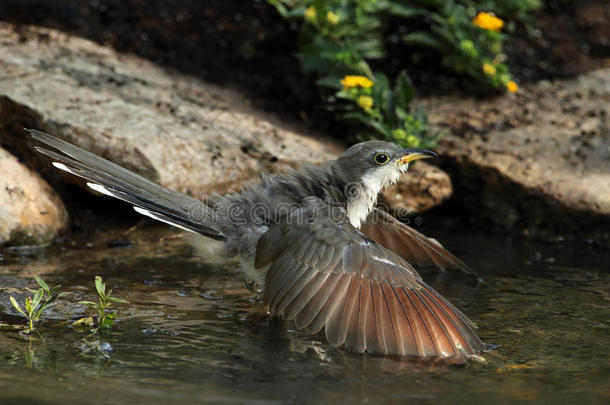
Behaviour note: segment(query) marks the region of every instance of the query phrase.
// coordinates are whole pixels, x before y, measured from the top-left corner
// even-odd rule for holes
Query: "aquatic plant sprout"
[[[85,305],[96,312],[97,320],[97,327],[92,331],[95,333],[101,329],[109,329],[115,320],[117,315],[116,311],[112,311],[110,308],[113,303],[129,303],[126,300],[112,296],[112,289],[106,291],[106,286],[101,277],[96,275],[95,280],[95,285],[98,296],[97,302],[87,301],[81,301],[78,303]]]
[[[28,289],[34,296],[24,298],[24,308],[21,307],[13,296],[9,297],[10,301],[13,306],[28,322],[28,329],[24,332],[29,333],[35,330],[35,324],[39,322],[43,313],[55,300],[69,294],[65,292],[59,293],[58,291],[61,285],[50,288],[46,282],[36,275],[34,278],[39,287],[37,290]]]

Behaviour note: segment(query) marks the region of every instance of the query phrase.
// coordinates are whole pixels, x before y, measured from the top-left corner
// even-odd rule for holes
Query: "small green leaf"
[[[29,314],[31,314],[33,311],[32,299],[31,297],[27,297],[25,300],[25,311]]]
[[[11,304],[12,302],[13,307],[24,316],[27,317],[25,313],[21,308],[20,306],[14,298],[15,297],[11,296],[9,297]]]
[[[417,45],[424,46],[439,50],[443,49],[443,45],[431,35],[424,32],[415,32],[403,36],[403,40],[408,43]]]
[[[37,275],[35,275],[34,278],[35,280],[42,289],[47,292],[50,290],[48,284]]]
[[[102,280],[101,276],[96,276],[95,279],[95,286],[99,296],[102,297],[106,296],[105,295],[105,284]]]
[[[95,303],[96,302],[86,301],[79,301],[79,304],[88,306],[89,308],[93,310],[97,310],[99,308],[99,304]]]
[[[316,84],[320,86],[329,87],[331,88],[342,89],[343,87],[340,82],[342,78],[338,76],[327,76],[316,80]]]
[[[34,295],[32,302],[32,305],[33,303],[32,309],[36,309],[40,304],[42,300],[44,292],[42,289],[39,289]]]
[[[396,2],[390,2],[388,9],[389,12],[394,15],[407,18],[412,17],[425,15],[430,12],[423,8],[411,6],[400,4]]]
[[[124,299],[113,297],[108,297],[109,301],[111,301],[117,303],[128,303],[128,301]]]
[[[401,71],[398,76],[396,85],[395,90],[395,96],[399,106],[406,109],[406,107],[410,104],[414,97],[414,91],[410,80],[405,71]]]

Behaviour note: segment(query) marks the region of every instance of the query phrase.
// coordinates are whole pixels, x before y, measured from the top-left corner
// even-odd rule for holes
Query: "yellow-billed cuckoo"
[[[474,324],[461,312],[424,282],[414,266],[435,265],[443,269],[469,270],[462,262],[435,242],[374,207],[378,193],[406,172],[411,161],[436,156],[433,152],[421,149],[405,149],[384,141],[369,141],[352,146],[336,159],[320,166],[304,165],[301,169],[280,174],[262,175],[260,181],[239,193],[212,196],[204,201],[167,189],[94,154],[40,131],[29,130],[32,136],[50,148],[36,147],[38,151],[52,158],[55,167],[86,179],[89,187],[99,192],[128,202],[139,213],[197,234],[199,246],[205,245],[209,254],[230,258],[239,258],[248,277],[262,288],[262,298],[272,314],[295,321],[297,327],[315,334],[323,329],[328,342],[354,351],[409,356],[449,357],[473,354],[484,350],[484,346],[473,330]]]

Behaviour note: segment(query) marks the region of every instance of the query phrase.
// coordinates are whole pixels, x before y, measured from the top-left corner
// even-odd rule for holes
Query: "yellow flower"
[[[310,21],[315,19],[316,17],[316,10],[314,6],[312,5],[307,8],[305,12],[305,18]]]
[[[356,75],[346,75],[340,82],[344,87],[349,88],[357,87],[368,88],[372,86],[373,82],[368,78],[364,76]]]
[[[516,93],[518,90],[519,89],[517,83],[511,80],[512,81],[507,82],[506,86],[509,92],[514,93]]]
[[[363,95],[357,98],[357,104],[363,109],[367,111],[373,106],[373,98],[369,96],[365,96]]]
[[[493,31],[497,31],[501,30],[504,24],[504,21],[492,14],[484,12],[479,12],[477,16],[472,20],[473,24],[474,24],[483,29]]]
[[[327,19],[327,20],[330,24],[334,25],[338,24],[338,23],[340,19],[338,15],[332,11],[328,11],[326,15]]]
[[[495,66],[489,63],[485,62],[482,66],[484,73],[490,76],[494,76],[496,74],[496,70]]]

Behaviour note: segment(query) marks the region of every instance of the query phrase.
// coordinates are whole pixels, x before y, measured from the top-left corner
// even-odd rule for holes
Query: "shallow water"
[[[608,252],[579,246],[526,243],[474,232],[465,235],[462,227],[432,234],[479,272],[483,280],[478,286],[459,278],[450,282],[431,273],[434,285],[478,324],[480,336],[487,343],[499,346],[482,356],[483,360],[460,365],[433,364],[376,356],[352,354],[330,347],[320,339],[293,331],[289,323],[271,321],[243,286],[243,282],[234,266],[205,265],[190,254],[190,249],[169,229],[147,225],[126,236],[111,231],[91,238],[88,244],[70,241],[44,249],[4,250],[0,264],[0,355],[0,403],[86,403],[90,404],[113,403],[335,403],[507,403],[526,400],[548,403],[608,403],[610,399],[610,264]],[[10,326],[24,323],[9,306],[9,294],[22,300],[25,286],[35,287],[31,279],[34,274],[72,294],[56,304],[46,315],[37,336],[28,339]],[[94,299],[93,277],[100,274],[116,296],[129,300],[130,304],[118,306],[120,317],[110,332],[95,336],[81,329],[53,325],[63,320],[80,318],[88,311],[76,302]]]

